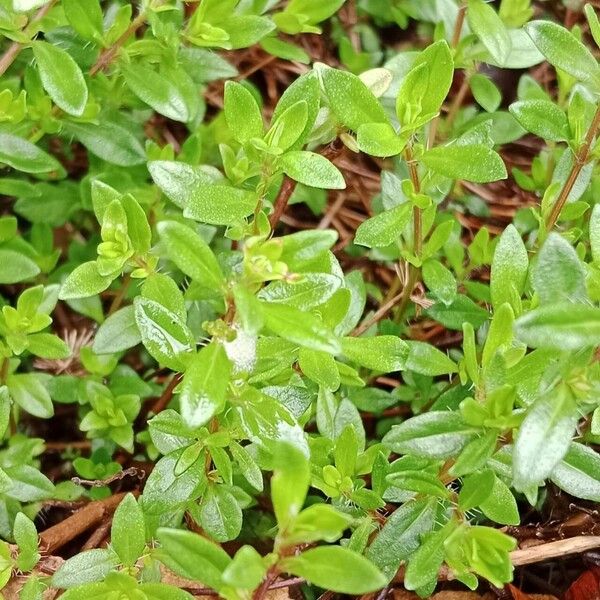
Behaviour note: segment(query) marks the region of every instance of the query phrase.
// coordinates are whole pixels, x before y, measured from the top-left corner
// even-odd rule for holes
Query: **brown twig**
[[[94,65],[90,68],[89,75],[93,76],[97,73],[106,69],[112,62],[115,58],[118,52],[129,38],[145,23],[147,17],[146,13],[142,11],[138,15],[131,23],[124,33],[119,37],[113,45],[102,52]]]
[[[462,31],[465,19],[467,7],[466,4],[462,4],[458,11],[454,29],[451,42],[451,47],[456,48],[459,44]]]
[[[273,206],[273,211],[269,216],[269,222],[272,229],[277,225],[286,209],[288,202],[296,187],[297,183],[285,175],[283,182]],[[329,160],[333,160],[336,156],[340,154],[343,148],[343,144],[336,138],[333,142],[321,149],[319,153]]]
[[[546,221],[546,231],[549,232],[554,227],[583,167],[587,162],[592,144],[600,125],[600,107],[599,105],[587,132],[583,143],[574,156],[574,162],[572,168],[559,196],[553,206],[551,212]]]
[[[120,493],[111,496],[103,500],[91,502],[63,521],[40,533],[40,546],[43,551],[50,554],[57,550],[82,533],[102,522],[105,515],[113,512],[126,494]]]
[[[361,335],[373,325],[379,322],[398,302],[402,300],[405,295],[404,289],[402,292],[394,296],[384,304],[368,319],[364,321],[349,334],[356,337]]]
[[[0,76],[4,74],[12,64],[22,50],[26,45],[16,41],[10,44],[10,45],[0,59]],[[48,3],[41,7],[29,22],[25,28],[25,32],[31,25],[41,20],[46,15],[56,2],[58,0],[50,0]]]
[[[136,477],[142,480],[145,476],[145,472],[142,470],[135,467],[130,467],[108,478],[100,480],[94,480],[84,479],[77,477],[72,477],[71,480],[74,484],[92,487],[103,487],[115,481],[121,480],[128,476]]]
[[[173,395],[174,390],[181,380],[183,375],[179,374],[175,374],[172,378],[160,397],[158,399],[151,408],[150,412],[156,415],[166,408],[171,400]]]

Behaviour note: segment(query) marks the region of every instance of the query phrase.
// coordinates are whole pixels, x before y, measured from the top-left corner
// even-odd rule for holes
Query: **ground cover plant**
[[[443,588],[500,591],[512,581],[521,588],[560,594],[583,572],[599,544],[600,444],[600,178],[595,164],[600,155],[600,23],[593,5],[575,1],[485,0],[142,0],[0,0],[0,538],[0,583],[5,598],[177,600],[212,594],[230,600],[262,600],[279,591],[306,600],[338,594],[369,595],[383,600],[398,587],[426,597]]]

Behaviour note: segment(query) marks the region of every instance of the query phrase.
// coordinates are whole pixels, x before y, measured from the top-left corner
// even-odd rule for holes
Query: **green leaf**
[[[38,536],[36,528],[33,522],[23,513],[19,511],[15,518],[13,530],[13,535],[19,549],[18,564],[18,568],[22,571],[30,571],[37,563],[40,557],[38,550]]]
[[[96,261],[90,261],[82,264],[75,268],[67,277],[60,289],[59,296],[60,300],[66,300],[76,298],[83,298],[95,295],[107,289],[113,281],[114,276],[104,276],[99,274]]]
[[[385,373],[397,371],[404,369],[409,350],[406,342],[398,337],[391,335],[381,335],[374,337],[344,337],[342,340],[342,351],[345,356],[352,361],[364,367]]]
[[[502,100],[502,96],[500,91],[497,86],[493,83],[489,77],[478,73],[474,73],[469,80],[469,84],[474,97],[478,104],[484,108],[488,112],[492,113],[496,111],[500,105]]]
[[[60,588],[72,588],[79,585],[103,580],[107,574],[117,566],[118,560],[115,554],[107,549],[94,549],[84,551],[76,555],[64,562],[52,577],[52,586]]]
[[[192,121],[198,112],[200,106],[198,92],[194,83],[183,69],[170,67],[158,73],[142,64],[138,63],[128,67],[123,66],[121,70],[127,84],[134,94],[157,112],[172,120],[186,123]]]
[[[600,308],[584,305],[578,305],[568,302],[558,304],[549,304],[529,312],[519,318],[515,323],[515,334],[518,339],[532,348],[545,348],[559,350],[573,350],[600,345]]]
[[[236,553],[232,561],[223,572],[222,577],[224,583],[238,589],[254,590],[259,586],[266,574],[267,568],[266,562],[260,554],[251,546],[245,545],[240,548]]]
[[[360,126],[357,133],[357,143],[360,150],[373,156],[380,157],[388,157],[397,155],[401,153],[406,145],[406,140],[399,137],[393,127],[388,123],[367,123]]]
[[[111,546],[118,556],[121,562],[126,566],[133,566],[144,551],[145,545],[145,528],[144,517],[141,508],[133,495],[130,493],[126,495],[117,508],[114,514],[111,531]]]
[[[600,502],[600,457],[593,449],[578,443],[572,443],[566,455],[551,472],[550,479],[560,488],[569,494],[576,497],[596,502]]]
[[[329,300],[342,284],[342,280],[338,276],[325,273],[307,273],[299,276],[297,280],[281,280],[272,282],[258,293],[258,297],[270,303],[285,304],[303,310],[309,310]]]
[[[218,545],[201,536],[188,531],[160,528],[157,532],[157,537],[161,544],[162,556],[161,560],[171,569],[182,576],[202,583],[216,590],[222,588],[222,573],[231,564],[231,559],[223,549]]]
[[[88,0],[84,3],[79,0],[63,0],[62,5],[67,19],[75,31],[84,39],[93,41],[101,39],[103,32],[103,15],[99,0]]]
[[[497,432],[491,431],[482,436],[470,441],[464,448],[449,472],[455,476],[460,476],[468,474],[481,469],[492,455],[495,449],[497,440]]]
[[[255,210],[258,200],[254,192],[223,185],[213,184],[209,185],[200,184],[195,187],[195,194],[190,195],[188,190],[188,199],[183,212],[184,216],[198,221],[215,225],[230,225],[245,218]]]
[[[199,235],[187,226],[174,221],[162,221],[156,226],[168,256],[182,272],[201,284],[211,290],[220,290],[225,282],[223,274],[215,256],[210,248]]]
[[[404,367],[407,370],[413,371],[424,375],[435,376],[457,372],[457,366],[447,355],[428,343],[408,340],[404,343],[408,346],[408,355]]]
[[[50,498],[56,493],[56,489],[50,480],[34,467],[24,464],[4,468],[5,473],[11,480],[9,489],[5,492],[7,496],[16,500],[27,503],[32,502],[36,502]]]
[[[386,585],[386,579],[378,569],[366,558],[350,550],[337,546],[321,546],[306,551],[295,557],[283,559],[281,563],[282,569],[290,573],[304,578],[308,581],[318,586],[335,592],[355,595],[364,594],[375,591]]]
[[[503,232],[496,246],[491,268],[490,291],[493,305],[496,309],[507,301],[514,307],[516,299],[520,298],[524,290],[526,282],[529,262],[526,248],[516,228],[511,224]]]
[[[443,102],[447,95],[453,80],[454,66],[451,50],[445,40],[439,40],[428,47],[419,54],[413,64],[411,69],[401,81],[396,100],[396,114],[402,126],[418,126],[431,119],[438,113]]]
[[[570,32],[558,24],[548,21],[536,20],[525,25],[525,30],[539,50],[552,65],[561,69],[581,81],[591,84],[596,89],[600,88],[600,66],[589,50]]]
[[[430,259],[425,261],[422,267],[422,274],[424,282],[435,297],[448,306],[452,304],[457,294],[457,285],[456,280],[452,272],[443,265],[438,260]]]
[[[412,213],[412,205],[406,202],[365,220],[361,223],[356,231],[355,242],[357,244],[369,247],[385,247],[400,239],[403,230],[410,220]]]
[[[285,339],[305,347],[333,354],[339,353],[341,349],[339,342],[332,332],[314,315],[289,306],[261,301],[260,305],[264,316],[266,327],[276,334]]]
[[[477,432],[477,430],[466,424],[458,413],[446,411],[432,411],[411,418],[398,425],[393,426],[391,430],[384,436],[383,443],[391,450],[399,454],[409,454],[426,458],[439,459],[457,455]]]
[[[71,351],[68,345],[60,338],[54,334],[46,333],[29,334],[27,338],[28,346],[28,351],[37,356],[43,358],[54,360],[67,358],[71,355]]]
[[[450,178],[482,183],[496,181],[507,177],[506,167],[500,155],[484,144],[460,145],[455,145],[435,147],[425,152],[421,158],[424,165],[439,174]]]
[[[34,277],[40,273],[40,269],[36,263],[28,257],[15,250],[0,248],[0,284],[13,284]]]
[[[65,132],[74,135],[87,149],[100,158],[110,163],[125,167],[138,165],[146,161],[144,148],[131,131],[109,120],[101,120],[98,124],[78,122],[64,122],[63,127]]]
[[[551,232],[539,252],[538,260],[532,274],[532,284],[540,299],[540,304],[555,304],[567,301],[576,302],[584,302],[587,298],[585,279],[585,269],[573,248],[561,235]]]
[[[337,390],[341,383],[340,375],[334,358],[329,354],[325,352],[305,348],[301,348],[299,352],[298,364],[303,373],[310,379],[319,385],[333,391]]]
[[[479,506],[486,517],[494,522],[506,525],[520,525],[520,517],[516,501],[508,486],[502,480],[495,476],[493,486],[490,494]]]
[[[97,331],[94,339],[93,350],[96,354],[111,354],[132,348],[141,342],[142,338],[135,319],[134,308],[132,305],[122,308],[111,315],[102,323]]]
[[[229,447],[234,460],[236,461],[241,473],[248,483],[258,491],[262,491],[264,487],[262,472],[254,459],[248,451],[242,446],[235,442],[231,442]]]
[[[134,299],[134,312],[137,325],[144,345],[148,351],[159,363],[177,371],[184,371],[193,351],[195,344],[192,334],[187,326],[178,316],[154,301],[139,296]]]
[[[410,558],[405,574],[404,585],[407,590],[415,590],[428,585],[433,581],[437,583],[437,576],[444,558],[444,543],[448,536],[449,528],[454,526],[450,523],[442,529],[431,533],[426,537],[417,550]]]
[[[568,451],[578,418],[578,410],[569,390],[564,384],[543,393],[528,410],[525,418],[518,431],[513,450],[513,478],[515,490],[523,491],[533,485],[539,485],[548,477],[556,466],[564,457]]]
[[[48,392],[37,373],[23,373],[21,374],[12,374],[7,379],[7,384],[12,399],[25,411],[35,416],[42,418],[50,418],[54,413],[52,402]]]
[[[279,165],[284,173],[294,180],[309,186],[327,189],[344,189],[346,185],[343,177],[339,170],[328,160],[323,156],[314,152],[293,150],[286,153],[280,158]]]
[[[53,171],[61,172],[63,168],[59,162],[52,156],[48,154],[27,140],[12,134],[6,133],[0,133],[0,162],[19,170],[28,173],[47,173]]]
[[[532,133],[546,140],[553,141],[566,141],[569,137],[569,126],[566,114],[562,109],[553,102],[546,100],[536,99],[516,102],[510,105],[509,109],[511,113],[523,128]]]
[[[206,424],[212,417],[223,409],[225,400],[225,395],[229,384],[231,371],[231,364],[222,345],[217,342],[213,342],[203,348],[196,354],[187,367],[181,386],[180,402],[181,406],[181,414],[187,425],[194,428]]]
[[[467,511],[478,506],[487,499],[492,492],[495,479],[494,471],[487,469],[465,477],[458,497],[458,506],[463,511]]]
[[[239,535],[242,525],[242,511],[236,499],[223,485],[217,484],[213,485],[209,485],[201,500],[199,508],[200,524],[204,531],[217,541],[224,542],[235,539]]]
[[[382,107],[376,98],[365,84],[355,74],[327,67],[323,67],[318,72],[330,107],[340,123],[352,130],[357,132],[361,125],[368,123],[387,123],[388,120]]]
[[[386,578],[390,580],[395,576],[402,561],[406,560],[419,546],[421,538],[426,532],[430,531],[434,523],[436,502],[426,498],[422,498],[409,501],[396,509],[387,519],[384,525],[367,550],[366,556],[381,569]]]
[[[467,16],[469,25],[471,29],[477,36],[496,62],[502,65],[508,57],[511,50],[511,40],[504,24],[498,15],[490,5],[481,0],[469,0],[467,7]]]
[[[224,113],[228,128],[236,141],[242,144],[249,142],[252,138],[262,138],[264,126],[260,109],[255,98],[246,86],[234,81],[227,81],[225,85],[224,96]]]
[[[56,45],[41,41],[34,41],[32,46],[38,69],[43,86],[56,105],[69,114],[75,116],[82,116],[88,97],[88,90],[81,70],[73,58],[64,50]]]

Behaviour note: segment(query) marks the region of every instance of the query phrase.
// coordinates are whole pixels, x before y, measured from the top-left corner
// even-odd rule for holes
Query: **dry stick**
[[[2,56],[0,59],[0,76],[3,75],[12,64],[21,51],[25,46],[24,44],[17,42],[13,42]],[[25,31],[33,24],[42,19],[49,11],[56,2],[58,0],[50,0],[48,3],[41,7],[38,11],[25,27]]]
[[[565,204],[572,190],[583,167],[587,162],[592,144],[595,136],[600,126],[600,105],[599,105],[586,135],[583,143],[575,155],[573,166],[556,202],[554,204],[551,212],[546,221],[546,232],[551,231],[556,223]]]
[[[451,43],[451,48],[456,48],[459,44],[462,31],[465,19],[467,7],[466,4],[462,4],[458,11],[452,38]]]
[[[125,493],[120,493],[111,496],[103,500],[91,502],[60,523],[40,533],[40,546],[44,552],[50,554],[92,527],[101,523],[105,515],[113,512],[125,495]]]

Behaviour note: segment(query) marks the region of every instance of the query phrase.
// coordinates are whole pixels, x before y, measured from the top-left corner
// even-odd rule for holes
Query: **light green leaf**
[[[511,113],[523,128],[532,133],[546,140],[553,141],[564,141],[568,139],[570,134],[567,117],[563,110],[553,102],[546,100],[537,99],[531,100],[518,101],[510,105],[509,109]]]
[[[364,367],[385,373],[403,370],[409,353],[407,343],[398,337],[391,335],[381,335],[374,337],[342,337],[342,352],[350,360]]]
[[[412,205],[406,202],[365,220],[361,223],[356,231],[355,242],[357,244],[369,247],[384,247],[389,245],[398,240],[404,228],[409,221],[412,213]]]
[[[164,560],[168,567],[182,576],[202,583],[216,590],[222,587],[221,575],[231,562],[231,558],[227,554],[220,546],[201,536],[188,531],[162,528],[157,531],[157,537],[160,542]]]
[[[357,76],[351,73],[323,66],[318,72],[330,107],[341,124],[356,132],[361,125],[368,123],[386,123],[388,120],[382,107],[370,90]]]
[[[304,151],[289,151],[282,156],[279,162],[279,165],[283,172],[292,179],[308,186],[329,189],[344,189],[346,185],[343,177],[339,170],[328,160],[323,156],[314,152]]]
[[[134,312],[137,325],[144,345],[148,351],[159,363],[177,371],[184,371],[196,343],[188,327],[178,316],[152,300],[138,296],[134,301]]]
[[[262,300],[272,303],[285,304],[303,310],[307,310],[324,303],[340,288],[342,281],[338,276],[324,273],[307,273],[299,276],[298,280],[281,280],[273,282],[259,292],[258,297]]]
[[[527,414],[518,431],[513,450],[513,478],[515,490],[523,491],[534,485],[539,485],[549,476],[568,451],[578,418],[578,409],[566,385],[560,385],[543,393],[528,410]]]
[[[566,455],[551,472],[550,479],[559,487],[566,492],[576,497],[600,503],[600,456],[591,448],[579,443],[572,443]]]
[[[27,140],[12,134],[6,133],[0,133],[0,162],[10,166],[17,170],[29,173],[47,173],[53,171],[61,172],[63,169],[60,163],[52,156],[48,154]]]
[[[410,340],[405,341],[409,351],[407,356],[404,368],[424,375],[435,376],[457,372],[457,366],[447,355],[431,345],[424,342]]]
[[[386,585],[386,579],[378,569],[366,558],[348,549],[338,546],[321,546],[306,551],[292,558],[287,558],[282,561],[282,567],[285,571],[304,578],[308,581],[318,586],[335,592],[351,594],[364,594],[375,591]]]
[[[181,387],[180,401],[181,405],[181,414],[187,425],[194,428],[206,424],[212,417],[223,409],[226,391],[229,384],[231,369],[231,364],[222,345],[217,342],[213,342],[207,346],[201,349],[191,361],[185,373]]]
[[[550,21],[536,20],[525,25],[525,30],[539,50],[552,65],[561,69],[581,81],[591,84],[596,89],[600,88],[600,66],[589,50],[570,32],[563,27]]]
[[[332,332],[315,316],[311,313],[305,312],[290,306],[268,303],[261,300],[260,305],[264,314],[265,322],[268,329],[283,338],[302,346],[335,354],[339,353],[341,349],[339,342]]]
[[[506,167],[500,155],[484,144],[464,145],[456,145],[438,146],[426,151],[421,158],[424,165],[439,174],[450,178],[482,183],[496,181],[507,177]]]
[[[126,566],[133,566],[142,554],[145,546],[145,528],[144,517],[141,508],[133,495],[130,493],[126,495],[117,508],[114,514],[111,531],[111,546],[118,556],[121,562]]]
[[[383,442],[391,450],[399,454],[409,454],[422,457],[436,459],[457,455],[460,451],[476,434],[477,430],[466,424],[458,413],[446,411],[433,411],[408,419],[399,425],[395,425],[384,437]]]
[[[95,295],[107,289],[113,281],[114,276],[103,276],[98,273],[97,265],[95,261],[89,261],[78,266],[69,274],[60,289],[59,298],[65,300],[76,298],[83,298]]]
[[[515,298],[520,298],[525,286],[529,264],[527,250],[517,229],[511,224],[503,232],[496,246],[491,267],[490,291],[493,305],[496,309],[507,301],[514,307]]]
[[[251,92],[243,85],[234,81],[227,81],[225,85],[224,96],[224,113],[227,125],[235,140],[242,144],[249,142],[253,138],[263,138],[263,122],[260,108]]]
[[[573,350],[600,345],[600,309],[592,306],[575,304],[568,302],[557,304],[549,304],[529,312],[519,318],[515,323],[515,334],[518,339],[532,348],[544,348],[560,350]]]
[[[184,208],[184,216],[201,222],[217,225],[230,225],[247,217],[255,210],[258,200],[254,192],[223,185],[213,184],[209,185],[200,184],[195,187],[195,194],[189,195],[188,200]]]
[[[81,70],[73,58],[64,50],[56,45],[41,41],[34,41],[32,46],[42,84],[54,102],[63,110],[72,116],[82,116],[88,97],[88,90]]]
[[[132,305],[123,308],[108,316],[106,320],[102,323],[96,333],[94,340],[93,349],[96,354],[110,354],[123,351],[133,347],[143,341],[135,319],[134,308]]]
[[[0,284],[13,284],[34,277],[40,273],[40,269],[36,263],[28,257],[15,250],[0,248]]]
[[[469,25],[471,29],[477,36],[496,62],[503,64],[508,57],[511,49],[511,40],[504,24],[496,12],[491,6],[482,0],[469,0],[467,7],[467,16]]]
[[[156,226],[168,256],[182,272],[201,284],[211,290],[220,290],[224,283],[224,277],[220,267],[211,249],[201,237],[189,227],[174,221],[162,221]]]

